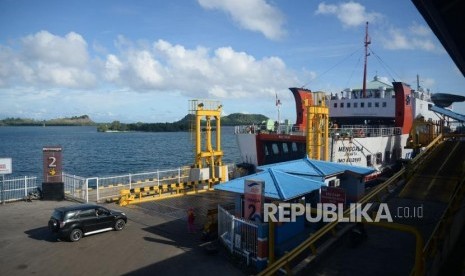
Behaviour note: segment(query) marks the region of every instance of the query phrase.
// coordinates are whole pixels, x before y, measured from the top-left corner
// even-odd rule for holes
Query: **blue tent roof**
[[[349,172],[363,176],[368,175],[376,171],[372,168],[355,166],[332,162],[315,160],[306,158],[285,162],[268,165],[264,165],[257,168],[265,170],[271,168],[292,174],[296,174],[298,175],[316,177],[316,179],[321,178],[323,179],[329,176],[340,174],[349,171]]]
[[[215,189],[244,194],[244,182],[246,179],[261,180],[265,181],[265,197],[277,199],[285,201],[296,198],[316,190],[325,185],[325,178],[331,176],[348,172],[362,176],[368,175],[374,172],[374,169],[331,162],[314,160],[306,158],[296,160],[257,167],[262,171],[254,174],[232,180],[215,186]]]
[[[215,186],[215,190],[220,190],[244,194],[244,182],[246,179],[261,180],[265,181],[265,197],[272,198],[285,201],[302,196],[320,188],[321,186],[325,185],[324,181],[317,181],[307,178],[294,175],[278,170],[271,168],[269,168],[261,172],[232,180]]]

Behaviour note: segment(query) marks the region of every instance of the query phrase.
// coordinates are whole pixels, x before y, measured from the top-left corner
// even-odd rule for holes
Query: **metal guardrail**
[[[377,128],[369,127],[365,125],[345,125],[340,128],[329,128],[330,137],[352,137],[356,138],[371,137],[379,137],[397,135],[401,134],[401,127],[381,127]],[[235,126],[235,134],[249,134],[270,133],[274,133],[290,135],[305,136],[308,134],[304,129],[298,127],[285,125],[280,125],[276,128],[272,130],[267,130],[265,126],[261,125],[251,125],[247,126]]]
[[[87,178],[69,174],[67,173],[63,173],[63,180],[65,184],[65,195],[77,200],[87,202],[100,202],[107,199],[119,197],[121,189],[143,188],[149,186],[156,186],[161,187],[165,185],[179,184],[189,182],[190,167],[185,166],[174,169],[160,170],[150,172],[146,172],[113,176],[99,177],[89,177]],[[231,174],[231,170],[236,166],[233,164],[227,164],[229,171],[227,172]]]
[[[319,240],[328,234],[334,233],[336,225],[340,222],[335,221],[334,222],[328,223],[310,237],[295,248],[273,263],[269,264],[267,268],[259,273],[258,275],[272,275],[283,268],[289,268],[290,263],[303,253],[309,249],[315,254],[317,253],[317,249],[315,245]],[[383,183],[377,186],[361,199],[358,203],[363,204],[374,201],[378,202],[382,199],[380,196],[382,192],[389,191],[391,187],[396,185],[406,172],[407,168],[402,168],[400,171]],[[414,164],[420,161],[429,154],[429,151],[437,145],[444,137],[440,135],[435,139],[419,154],[410,162]],[[423,267],[422,266],[422,251],[420,256],[416,255],[415,269],[416,275],[421,275]],[[347,218],[352,211],[357,207],[353,206],[344,211],[343,216]],[[406,231],[412,231],[412,229],[403,229]],[[419,254],[418,249],[416,254]],[[409,167],[410,169],[415,167]]]
[[[22,200],[26,198],[30,192],[36,191],[40,186],[37,185],[37,177],[30,177],[24,176],[26,177],[21,177],[9,178],[5,177],[0,189],[0,202],[3,203],[7,202],[12,201]],[[1,178],[0,181],[1,183]]]
[[[293,135],[297,135],[304,136],[306,135],[305,128],[301,128],[296,126],[288,125],[281,125],[274,127],[271,129],[267,129],[267,125],[242,125],[240,126],[235,126],[235,134],[248,134],[271,133],[275,133]]]
[[[465,196],[465,166],[462,169],[462,174],[454,192],[443,214],[439,220],[439,223],[435,227],[423,250],[423,254],[426,260],[428,258],[434,259],[435,255],[439,253],[440,249],[439,249],[443,244],[446,235],[450,235],[453,230],[452,223],[453,225],[453,218],[456,213],[460,211],[461,205]],[[461,134],[449,134],[445,137],[452,138],[465,138],[465,135]]]
[[[246,260],[249,265],[250,260],[257,258],[258,246],[258,225],[250,221],[235,217],[234,215],[230,214],[228,210],[219,205],[218,206],[218,235],[220,240],[226,247],[230,253],[238,255]]]
[[[330,136],[332,137],[336,135],[341,136],[353,137],[357,138],[370,137],[379,137],[397,135],[401,134],[401,127],[389,127],[371,128],[364,126],[360,127],[356,126],[345,126],[341,128],[330,128]]]

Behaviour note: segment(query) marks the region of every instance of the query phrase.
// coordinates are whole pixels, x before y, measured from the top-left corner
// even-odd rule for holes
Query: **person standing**
[[[191,206],[188,210],[188,215],[187,219],[188,225],[188,233],[195,233],[195,217],[194,210]]]

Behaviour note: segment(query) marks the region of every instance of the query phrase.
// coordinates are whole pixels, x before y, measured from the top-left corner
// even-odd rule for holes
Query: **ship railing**
[[[305,130],[304,128],[301,128],[297,126],[287,125],[279,125],[267,128],[267,126],[265,125],[243,125],[239,126],[235,126],[235,134],[249,134],[272,133],[282,134],[295,135],[306,135]]]
[[[371,128],[364,125],[357,126],[356,124],[352,126],[345,126],[341,128],[330,128],[330,137],[354,138],[375,137],[380,137],[398,135],[402,133],[400,127],[381,127]]]
[[[351,137],[355,138],[372,137],[378,137],[398,135],[402,133],[400,127],[370,127],[366,125],[344,125],[340,128],[330,128],[329,132],[331,137],[338,137],[347,138]],[[306,129],[294,126],[284,125],[280,125],[271,131],[264,126],[258,125],[249,125],[247,126],[235,126],[235,134],[248,134],[271,133],[293,135],[306,136]]]

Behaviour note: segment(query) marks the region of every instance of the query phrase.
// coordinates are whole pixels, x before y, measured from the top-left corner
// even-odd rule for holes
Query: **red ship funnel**
[[[307,121],[307,117],[306,106],[311,105],[313,105],[313,102],[311,90],[306,89],[302,88],[289,88],[291,91],[293,93],[296,105],[296,120],[295,127],[296,127],[300,130],[304,130],[306,127]]]

